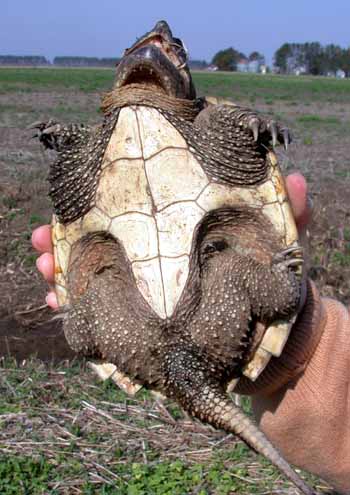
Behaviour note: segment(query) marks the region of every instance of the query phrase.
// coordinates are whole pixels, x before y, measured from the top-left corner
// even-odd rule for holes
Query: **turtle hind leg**
[[[193,416],[218,428],[237,435],[258,453],[263,455],[273,464],[305,495],[315,495],[315,492],[308,487],[249,417],[229,399],[218,382],[214,381],[208,370],[208,364],[203,362],[194,353],[177,348],[168,352],[165,358],[164,370],[166,377],[167,395],[173,397]]]

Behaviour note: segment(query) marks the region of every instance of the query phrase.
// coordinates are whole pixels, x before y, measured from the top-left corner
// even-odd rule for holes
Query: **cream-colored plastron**
[[[298,246],[297,232],[286,194],[283,179],[280,173],[274,153],[270,152],[267,158],[270,164],[267,178],[262,184],[252,187],[234,187],[217,183],[205,174],[202,167],[182,136],[169,121],[154,108],[139,106],[122,108],[117,123],[105,152],[93,207],[83,218],[63,227],[54,217],[52,234],[55,247],[55,265],[57,297],[60,305],[68,303],[66,280],[70,254],[73,243],[88,233],[104,230],[120,241],[124,247],[132,267],[138,289],[151,307],[161,319],[171,318],[188,279],[190,254],[195,229],[206,213],[217,208],[242,205],[257,208],[271,221],[282,241],[281,249]],[[271,324],[253,358],[242,372],[254,381],[266,366],[271,356],[280,354],[288,336],[292,323],[282,321]]]

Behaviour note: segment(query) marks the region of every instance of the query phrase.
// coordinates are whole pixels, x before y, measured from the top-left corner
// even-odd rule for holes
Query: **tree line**
[[[25,56],[5,55],[0,55],[0,65],[17,66],[46,66],[51,64],[44,56]]]
[[[274,61],[275,67],[282,73],[292,73],[299,69],[306,73],[316,75],[334,75],[338,70],[342,70],[348,78],[350,75],[350,47],[344,49],[337,45],[331,44],[323,46],[318,42],[312,42],[310,43],[285,43],[275,52]]]
[[[0,55],[0,66],[28,66],[32,67],[39,66],[77,67],[115,67],[119,62],[121,58],[111,58],[105,57],[101,58],[95,57],[73,56],[57,56],[53,59],[52,63],[43,56],[26,56],[4,55]],[[207,61],[203,60],[195,60],[191,59],[189,62],[190,68],[196,70],[201,70],[206,69],[209,65]]]
[[[278,48],[274,55],[274,67],[277,72],[287,74],[296,72],[317,75],[335,75],[339,70],[344,71],[346,76],[350,78],[350,47],[346,48],[333,44],[323,46],[318,42],[308,42],[306,43],[285,43]],[[70,56],[56,56],[52,63],[43,56],[30,56],[0,55],[0,66],[32,66],[83,67],[115,67],[121,58]],[[223,71],[245,70],[250,65],[254,70],[265,63],[265,56],[257,51],[253,51],[248,56],[232,47],[216,52],[210,64]],[[211,65],[204,60],[192,60],[188,61],[191,69],[204,70]]]
[[[92,57],[70,56],[58,56],[54,58],[53,63],[54,66],[69,67],[115,67],[119,62],[120,58],[104,58]]]
[[[72,56],[58,56],[54,58],[52,63],[43,56],[26,56],[4,55],[0,55],[0,65],[5,66],[28,66],[32,67],[45,66],[72,67],[115,67],[121,58],[102,58],[94,57]]]
[[[336,75],[337,71],[342,70],[348,78],[350,75],[350,47],[344,49],[338,45],[332,44],[323,46],[318,42],[308,42],[306,43],[285,43],[277,49],[274,55],[274,63],[275,71],[286,74],[296,73],[302,73],[316,75]],[[255,61],[260,65],[264,64],[265,60],[263,55],[256,51],[252,52],[248,57],[243,53],[231,47],[224,50],[218,51],[214,56],[211,63],[221,70],[230,71],[241,70],[240,66]]]

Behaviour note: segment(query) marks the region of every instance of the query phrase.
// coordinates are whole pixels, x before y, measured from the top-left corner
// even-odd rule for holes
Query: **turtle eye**
[[[188,59],[188,51],[185,45],[181,39],[179,38],[173,38],[173,43],[171,43],[171,45],[174,49],[182,64],[186,64]]]
[[[228,247],[227,242],[224,240],[216,240],[212,241],[208,241],[204,243],[201,249],[201,257],[205,259],[214,255],[214,254],[222,251]]]
[[[176,37],[173,37],[174,44],[179,45],[181,47],[183,47],[183,43],[181,39]]]

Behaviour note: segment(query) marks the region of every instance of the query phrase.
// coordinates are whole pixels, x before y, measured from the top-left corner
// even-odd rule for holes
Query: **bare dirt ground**
[[[53,312],[46,307],[45,302],[46,285],[37,271],[35,265],[36,255],[31,246],[30,239],[32,230],[37,226],[49,222],[51,213],[49,200],[47,196],[48,186],[46,179],[50,162],[55,157],[44,151],[33,137],[34,131],[26,128],[34,121],[53,117],[61,121],[97,121],[98,115],[99,95],[68,92],[39,92],[24,94],[12,93],[0,95],[0,273],[0,354],[14,356],[20,360],[33,354],[45,360],[69,358],[73,356],[64,339],[59,321],[55,320]]]
[[[78,121],[93,123],[99,120],[98,108],[100,96],[96,93],[83,93],[64,90],[54,91],[0,94],[0,309],[0,354],[10,354],[21,359],[35,352],[38,356],[49,359],[67,357],[72,355],[64,341],[60,325],[44,302],[46,287],[35,267],[36,256],[30,245],[30,238],[33,228],[50,220],[50,205],[47,195],[48,186],[46,180],[49,164],[53,157],[48,152],[44,152],[36,140],[30,139],[34,132],[26,127],[34,121],[53,117],[63,122]],[[323,294],[338,298],[346,303],[350,303],[350,221],[350,197],[348,189],[350,181],[350,106],[339,103],[300,102],[292,104],[280,101],[272,104],[258,103],[254,105],[260,110],[271,113],[288,125],[293,132],[294,142],[287,153],[279,151],[280,161],[286,173],[299,169],[308,179],[314,204],[314,217],[309,229],[311,267],[310,274],[316,281]],[[253,105],[247,101],[239,104]]]

